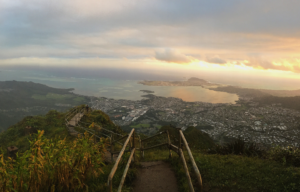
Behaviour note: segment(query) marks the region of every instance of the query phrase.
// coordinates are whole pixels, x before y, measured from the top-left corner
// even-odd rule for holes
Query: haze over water
[[[189,78],[186,74],[164,73],[147,72],[139,70],[110,69],[108,68],[104,69],[56,68],[49,68],[20,67],[16,68],[0,68],[0,81],[16,80],[19,81],[30,81],[43,84],[57,88],[74,88],[74,93],[83,95],[118,99],[139,100],[143,98],[143,96],[147,94],[139,90],[147,90],[154,91],[154,95],[166,97],[174,97],[183,99],[185,101],[198,101],[214,103],[234,103],[238,99],[238,95],[209,90],[198,86],[192,87],[171,87],[149,86],[139,84],[136,82],[143,80],[163,80],[161,81],[185,80]],[[299,85],[298,80],[273,78],[261,78],[257,76],[254,78],[243,76],[245,77],[233,76],[223,76],[205,73],[197,75],[192,73],[190,76],[201,78],[215,83],[228,84],[251,88],[291,90],[299,89]]]
[[[182,98],[185,101],[198,101],[214,103],[234,103],[238,99],[238,95],[221,92],[218,92],[202,88],[203,87],[172,87],[150,86],[146,86],[138,83],[138,81],[146,79],[151,80],[180,80],[184,79],[174,76],[170,76],[150,74],[133,73],[124,71],[121,73],[117,71],[111,71],[103,70],[96,76],[90,73],[84,75],[78,71],[71,74],[64,73],[62,76],[62,71],[57,72],[49,71],[33,70],[1,70],[0,81],[16,80],[19,81],[30,81],[47,85],[52,87],[61,88],[74,88],[74,93],[83,95],[119,99],[138,100],[143,99],[143,95],[147,94],[139,90],[147,90],[154,91],[153,94],[157,96]]]

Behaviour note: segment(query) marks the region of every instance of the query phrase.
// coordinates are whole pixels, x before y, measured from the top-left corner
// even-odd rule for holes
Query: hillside
[[[0,82],[0,121],[1,123],[0,128],[0,132],[6,129],[10,126],[21,120],[27,116],[41,115],[45,115],[48,111],[52,110],[65,111],[69,108],[76,105],[85,104],[88,102],[88,98],[83,96],[76,95],[71,92],[74,89],[61,89],[49,87],[38,83],[29,82],[9,81]]]
[[[207,149],[212,148],[216,145],[215,144],[212,138],[207,134],[194,127],[190,126],[184,131],[183,132],[189,144],[190,148],[197,150],[203,150]],[[178,142],[179,135],[177,129],[171,125],[167,125],[162,127],[161,127],[159,131],[157,132],[165,131],[163,130],[168,130],[168,131],[170,135],[171,142],[177,144]]]
[[[300,111],[300,96],[288,97],[283,97],[269,96],[265,96],[267,97],[256,98],[255,101],[259,102],[261,106],[269,105],[274,104],[278,104],[279,102],[282,107],[296,110]]]
[[[69,140],[73,139],[68,133],[65,124],[65,117],[68,112],[62,113],[54,110],[50,110],[46,115],[36,116],[30,116],[26,117],[22,120],[16,124],[10,127],[4,132],[0,133],[0,146],[4,151],[7,147],[12,145],[18,147],[20,152],[23,152],[29,148],[29,144],[28,139],[30,138],[30,134],[26,134],[26,127],[29,126],[33,127],[35,131],[38,130],[43,130],[46,138],[52,139],[58,136],[62,138],[66,137]],[[115,132],[123,132],[120,128],[114,125],[107,115],[101,111],[93,111],[85,116],[82,121],[89,123],[87,124],[95,123]],[[84,106],[78,106],[79,108]]]
[[[105,191],[107,179],[113,164],[103,164],[104,153],[108,146],[108,141],[104,138],[95,144],[88,134],[82,138],[77,138],[69,136],[64,123],[66,114],[52,110],[43,116],[27,117],[0,134],[0,144],[2,149],[0,157],[4,163],[0,164],[0,170],[5,170],[10,174],[6,175],[0,174],[0,188],[3,187],[3,182],[7,182],[9,188],[13,182],[18,187],[17,175],[22,177],[24,184],[18,191],[47,191],[51,189],[58,191]],[[298,192],[300,188],[300,177],[299,160],[300,149],[284,150],[277,148],[260,156],[238,153],[234,154],[226,147],[226,153],[221,154],[223,149],[214,144],[213,140],[206,134],[194,127],[189,127],[183,132],[192,151],[194,158],[202,176],[204,188],[204,192],[215,191],[243,191],[247,192],[274,191]],[[163,161],[169,164],[175,174],[180,191],[189,192],[188,185],[182,162],[176,153],[169,159],[169,151],[164,147],[157,149],[146,150],[144,160],[137,151],[137,161],[130,168],[122,191],[127,192],[132,191],[133,184],[137,175],[137,170],[141,169],[140,161]],[[124,133],[121,128],[113,124],[109,117],[101,111],[96,110],[84,115],[82,121],[89,125],[94,123],[104,128],[120,133]],[[16,164],[6,159],[6,148],[11,145],[19,147],[20,156]],[[115,189],[117,188],[124,170],[129,155],[125,154],[120,164],[113,183]],[[173,144],[178,145],[178,132],[174,126],[162,126],[159,131],[168,130]],[[25,126],[31,126],[40,131],[35,135],[28,135],[25,130]],[[31,182],[35,174],[40,176],[41,181]],[[215,148],[220,150],[213,154],[209,154],[208,151]],[[38,165],[39,173],[32,168],[32,164]],[[191,167],[191,162],[185,153],[189,169]],[[152,143],[157,144],[161,142],[163,138],[159,138]],[[83,184],[79,185],[74,178],[78,177]],[[57,177],[47,177],[47,175],[54,175],[60,173]],[[195,180],[195,175],[191,174],[192,180]],[[254,150],[254,146],[250,146],[250,150]],[[75,177],[66,177],[70,174]],[[40,190],[34,190],[37,186]],[[244,151],[240,148],[232,147]],[[18,169],[16,165],[21,165]],[[81,108],[85,106],[77,106]]]

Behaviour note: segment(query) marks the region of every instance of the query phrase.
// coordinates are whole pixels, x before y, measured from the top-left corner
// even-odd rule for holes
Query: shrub
[[[233,142],[222,145],[217,145],[212,149],[208,150],[208,153],[211,154],[217,154],[226,155],[231,154],[240,155],[253,156],[264,157],[265,153],[266,152],[257,145],[258,144],[252,143],[247,143],[244,141],[240,139],[237,140]]]
[[[43,136],[44,131],[38,131],[30,142],[30,149],[26,151],[22,156],[17,155],[16,160],[9,158],[6,161],[3,156],[3,151],[0,155],[0,191],[28,191],[32,192],[43,191],[81,191],[84,189],[88,189],[87,185],[85,184],[89,177],[97,177],[102,170],[103,165],[103,153],[105,152],[106,140],[102,140],[98,143],[94,144],[92,136],[90,138],[86,132],[84,137],[75,139],[73,142],[68,143],[65,139],[61,140],[57,138],[53,140],[47,139]]]
[[[268,157],[271,159],[281,163],[284,165],[291,166],[300,167],[300,148],[298,147],[288,146],[287,148],[283,148],[279,146],[275,146],[277,147],[273,147],[269,152],[268,150]]]

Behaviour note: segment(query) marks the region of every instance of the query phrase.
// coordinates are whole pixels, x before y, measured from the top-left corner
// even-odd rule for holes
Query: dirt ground
[[[170,165],[162,161],[156,161],[154,162],[142,162],[142,167],[139,171],[137,178],[133,185],[134,189],[133,192],[178,192],[178,188],[176,178],[172,170],[171,169]]]

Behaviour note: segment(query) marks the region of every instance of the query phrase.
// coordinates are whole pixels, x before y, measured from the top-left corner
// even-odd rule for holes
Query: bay
[[[146,90],[153,91],[155,96],[174,97],[182,99],[182,100],[192,102],[197,101],[213,103],[234,103],[239,97],[235,94],[231,94],[223,92],[219,92],[206,89],[196,86],[185,87],[183,86],[174,86],[170,87],[160,86],[149,86],[138,84],[138,80],[115,79],[98,77],[98,78],[61,77],[40,73],[36,71],[27,71],[7,70],[1,72],[0,81],[16,80],[19,81],[30,81],[47,85],[51,87],[60,88],[74,88],[74,93],[82,95],[91,96],[111,98],[116,99],[139,100],[143,99],[142,95],[147,94],[139,90]]]

